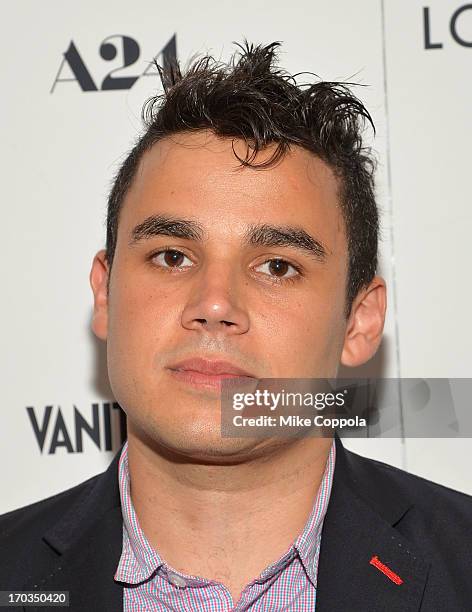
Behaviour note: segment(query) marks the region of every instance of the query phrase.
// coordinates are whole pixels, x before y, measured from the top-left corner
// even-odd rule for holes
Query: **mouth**
[[[253,380],[256,378],[253,374],[227,361],[206,359],[202,358],[194,358],[181,361],[167,367],[172,377],[195,388],[205,389],[215,391],[220,391],[224,380],[229,380],[237,382],[241,382]]]

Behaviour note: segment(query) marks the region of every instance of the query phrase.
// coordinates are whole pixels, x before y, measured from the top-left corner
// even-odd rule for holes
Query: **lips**
[[[226,375],[231,376],[241,376],[254,378],[254,375],[229,362],[221,360],[212,360],[201,358],[191,358],[169,366],[169,369],[177,371],[182,371],[195,372],[211,376],[222,376]]]
[[[167,367],[174,378],[191,386],[197,388],[215,391],[221,391],[222,380],[229,379],[242,381],[255,380],[254,375],[230,362],[222,360],[213,360],[202,358],[191,358],[173,364]]]

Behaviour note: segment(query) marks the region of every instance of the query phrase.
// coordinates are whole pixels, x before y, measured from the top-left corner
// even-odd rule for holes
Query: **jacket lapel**
[[[378,469],[367,461],[344,449],[340,441],[336,436],[336,464],[331,496],[322,532],[318,578],[316,612],[358,612],[387,610],[391,612],[417,612],[420,607],[429,569],[429,565],[394,526],[404,520],[411,507],[400,491],[396,491],[390,483],[386,484]]]
[[[71,611],[78,612],[98,610],[103,611],[118,612],[123,609],[123,587],[115,582],[113,578],[120,558],[122,546],[122,518],[117,471],[121,448],[104,474],[94,480],[93,486],[78,504],[74,504],[69,512],[65,514],[55,526],[43,536],[44,543],[50,548],[51,562],[42,568],[42,573],[33,580],[40,590],[60,590],[69,591]],[[26,588],[33,588],[31,584]]]

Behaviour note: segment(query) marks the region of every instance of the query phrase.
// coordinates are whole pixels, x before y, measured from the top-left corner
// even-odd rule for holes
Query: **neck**
[[[285,553],[302,530],[312,509],[323,475],[332,439],[311,437],[294,440],[264,456],[235,464],[207,464],[178,460],[167,452],[161,452],[128,427],[128,457],[132,500],[140,526],[149,542],[167,564],[183,573],[220,581],[226,584],[234,584],[236,591]]]

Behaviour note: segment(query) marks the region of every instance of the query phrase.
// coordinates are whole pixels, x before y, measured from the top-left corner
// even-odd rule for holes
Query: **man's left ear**
[[[353,303],[347,326],[341,360],[342,366],[355,367],[362,365],[374,356],[380,344],[384,325],[387,301],[385,280],[379,276],[375,276],[368,286],[360,290]]]

